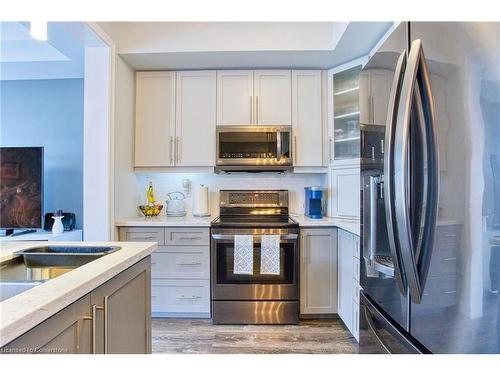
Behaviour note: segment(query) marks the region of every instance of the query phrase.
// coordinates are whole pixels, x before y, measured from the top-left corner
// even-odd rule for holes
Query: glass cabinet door
[[[359,65],[333,75],[334,125],[334,159],[343,159],[358,158],[360,155],[360,133],[359,122],[360,118],[359,101],[359,75],[363,66]]]

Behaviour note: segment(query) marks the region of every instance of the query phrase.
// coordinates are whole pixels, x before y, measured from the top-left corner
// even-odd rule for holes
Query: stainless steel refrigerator
[[[500,23],[418,22],[403,22],[397,26],[364,67],[360,76],[361,180],[362,253],[361,262],[360,328],[360,353],[500,353]]]

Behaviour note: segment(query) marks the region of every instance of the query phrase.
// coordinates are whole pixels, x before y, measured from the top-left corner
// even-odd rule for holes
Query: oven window
[[[217,282],[219,284],[294,284],[294,243],[280,243],[280,275],[274,275],[260,274],[260,244],[254,242],[254,266],[252,275],[233,274],[234,258],[234,244],[221,242],[216,244]]]
[[[219,158],[229,158],[233,159],[246,158],[277,158],[277,134],[274,132],[221,132],[219,135]]]

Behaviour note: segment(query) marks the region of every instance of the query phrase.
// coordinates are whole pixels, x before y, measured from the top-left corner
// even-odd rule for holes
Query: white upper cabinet
[[[217,71],[217,125],[249,125],[253,123],[254,105],[254,97],[253,93],[254,89],[253,70],[243,70],[231,71]]]
[[[217,71],[217,125],[291,125],[291,70],[285,70],[238,70],[232,71]]]
[[[393,74],[390,70],[376,69],[371,69],[362,72],[360,75],[360,113],[361,111],[360,122],[363,124],[384,125],[385,127],[387,116],[387,109],[392,82]]]
[[[336,218],[347,219],[359,219],[360,215],[360,171],[358,166],[353,168],[332,168],[330,172],[331,177],[330,186],[331,195],[330,199],[331,203],[331,216]]]
[[[294,166],[307,167],[313,166],[316,167],[322,166],[323,162],[322,145],[323,145],[322,116],[322,94],[321,71],[307,70],[294,71],[292,73],[292,123],[293,127],[292,131],[294,152]]]
[[[215,163],[215,153],[216,105],[216,71],[181,71],[177,73],[176,96],[176,136],[175,140],[176,148],[176,157],[175,164],[178,166],[213,166]]]
[[[175,129],[175,72],[138,72],[136,75],[136,112],[135,135],[135,161],[134,165],[137,167],[164,167],[174,165],[173,145]]]
[[[370,124],[372,115],[371,110],[371,103],[370,80],[370,76],[369,72],[361,72],[359,76],[359,100],[360,122],[362,124]]]
[[[255,124],[262,125],[291,125],[291,70],[255,70],[254,75],[255,116],[253,120]]]

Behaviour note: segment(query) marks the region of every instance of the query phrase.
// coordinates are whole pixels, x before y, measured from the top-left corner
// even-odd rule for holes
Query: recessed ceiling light
[[[34,21],[30,21],[30,32],[32,37],[39,40],[46,41],[47,39],[47,22]]]

